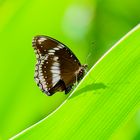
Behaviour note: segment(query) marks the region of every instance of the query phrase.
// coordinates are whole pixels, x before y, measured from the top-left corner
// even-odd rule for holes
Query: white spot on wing
[[[39,83],[39,79],[36,77],[35,76],[35,80],[37,84]]]
[[[54,70],[60,70],[60,68],[55,66],[52,66],[51,69]]]
[[[50,71],[53,73],[61,74],[60,73],[60,69],[51,69]]]
[[[58,59],[58,57],[56,56],[52,59],[55,61],[59,60]]]
[[[60,67],[60,64],[58,62],[54,62],[53,65],[54,66]]]
[[[61,79],[60,72],[60,64],[57,62],[53,62],[52,66],[50,72],[51,70],[52,76],[52,82],[53,86]],[[55,59],[56,59],[56,58],[55,57]]]
[[[58,47],[52,49],[56,50],[60,50],[60,48],[56,48]]]
[[[38,39],[38,43],[40,44],[47,39],[44,37],[42,37]]]
[[[55,50],[48,50],[49,53],[55,53]]]
[[[39,57],[39,55],[37,53],[36,56],[37,60]]]
[[[44,63],[44,60],[41,60],[41,61],[40,65],[41,64],[40,66],[41,68]]]
[[[51,76],[54,77],[58,77],[60,75],[55,73]]]
[[[60,43],[57,47],[61,49],[65,47],[64,46],[63,47]]]
[[[54,53],[47,53],[50,55],[54,55]]]

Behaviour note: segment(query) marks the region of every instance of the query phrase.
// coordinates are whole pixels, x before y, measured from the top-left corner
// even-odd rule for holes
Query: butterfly
[[[84,76],[87,65],[81,65],[80,62],[74,54],[67,46],[60,42],[48,36],[40,35],[42,36],[36,36],[33,38],[32,45],[34,49],[36,56],[37,62],[35,68],[35,73],[34,78],[37,84],[43,92],[50,96],[59,91],[65,91],[65,94],[69,93],[75,83],[80,81],[80,79]]]

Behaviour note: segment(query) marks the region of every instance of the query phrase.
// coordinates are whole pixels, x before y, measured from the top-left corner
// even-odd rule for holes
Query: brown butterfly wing
[[[51,95],[55,93],[56,91],[60,91],[67,90],[76,80],[76,73],[79,69],[81,66],[80,62],[79,61],[69,48],[68,48],[63,44],[56,40],[46,36],[36,36],[33,40],[33,46],[36,54],[37,60],[36,68],[35,73],[35,79],[37,83],[41,90],[49,95]]]

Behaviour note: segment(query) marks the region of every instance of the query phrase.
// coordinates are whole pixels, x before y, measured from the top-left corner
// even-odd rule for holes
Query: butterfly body
[[[35,75],[34,77],[37,84],[43,92],[50,96],[51,95],[58,91],[65,91],[66,94],[70,91],[74,83],[75,83],[80,80],[83,76],[85,71],[86,65],[81,65],[79,61],[75,55],[74,55],[70,49],[60,42],[50,37],[46,36],[35,36],[32,43],[36,55],[37,61],[37,63],[35,69]]]

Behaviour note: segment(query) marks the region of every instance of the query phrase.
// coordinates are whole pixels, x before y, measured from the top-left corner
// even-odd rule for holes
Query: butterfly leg
[[[72,87],[72,85],[68,86],[65,90],[65,94],[67,94],[71,91]]]

